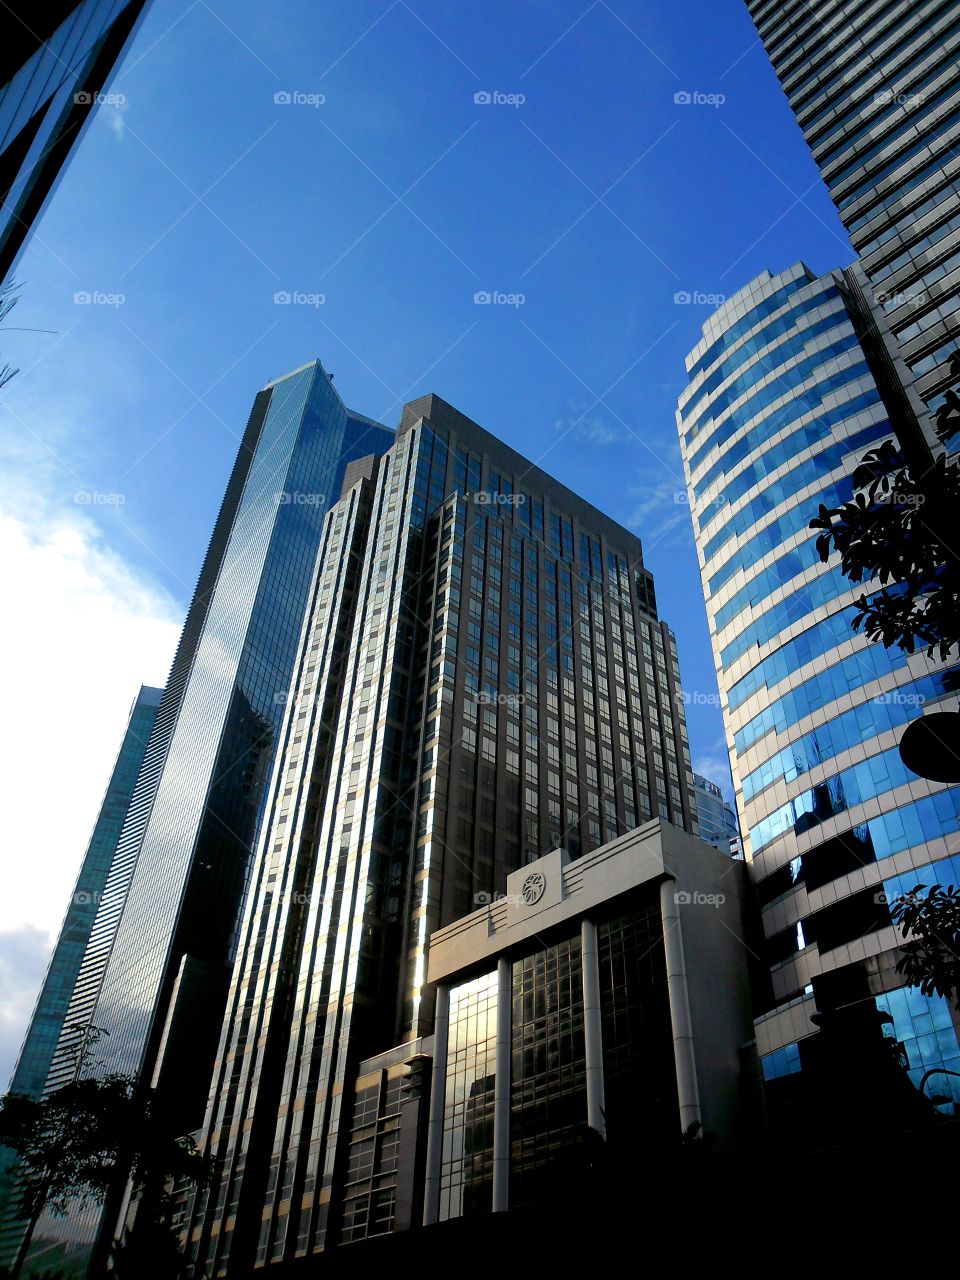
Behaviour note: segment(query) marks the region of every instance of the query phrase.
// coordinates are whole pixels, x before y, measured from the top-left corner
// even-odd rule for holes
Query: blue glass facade
[[[8,6],[0,66],[0,281],[9,277],[22,248],[91,112],[96,110],[98,98],[142,17],[148,0],[82,0],[78,3],[49,0],[43,5],[23,6],[29,11],[22,15]]]
[[[852,468],[868,447],[893,436],[884,384],[874,381],[872,358],[859,346],[859,297],[845,272],[817,278],[800,265],[776,277],[764,274],[729,301],[706,323],[703,341],[689,356],[690,384],[680,400],[678,419],[744,841],[760,899],[771,982],[770,1008],[757,1025],[767,1078],[788,1079],[801,1069],[795,1049],[797,1010],[828,1010],[878,996],[894,1003],[905,998],[888,957],[897,942],[884,893],[892,880],[933,883],[948,838],[960,829],[960,791],[920,780],[902,765],[897,747],[902,725],[960,689],[960,669],[870,644],[852,630],[853,601],[863,590],[820,562],[810,524],[822,501],[831,505],[850,496]],[[696,404],[695,422],[713,424],[705,445],[688,424],[689,404]],[[823,330],[823,307],[836,308],[838,297],[848,313]],[[720,353],[721,369],[708,353]]]

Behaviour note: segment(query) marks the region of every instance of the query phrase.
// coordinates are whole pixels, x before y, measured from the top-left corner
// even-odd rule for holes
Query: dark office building
[[[921,399],[935,411],[949,382],[948,358],[960,343],[960,12],[956,0],[890,0],[875,3],[822,0],[747,0],[749,11],[861,262],[874,299],[880,304],[892,336],[891,347],[908,366]]]
[[[156,717],[162,690],[143,686],[134,702],[120,747],[66,913],[9,1088],[11,1092],[38,1097],[42,1096],[55,1048],[60,1040],[70,1000],[106,881],[111,868],[130,801]],[[11,1163],[0,1156],[0,1261],[7,1261],[19,1235],[16,1214],[6,1217]]]
[[[41,4],[15,3],[3,5],[0,72],[0,282],[7,279],[70,154],[141,19],[149,0],[84,0],[80,3],[48,0]]]
[[[358,1206],[346,1207],[341,1189],[370,1175],[348,1138],[354,1106],[382,1121],[384,1144],[400,1099],[397,1062],[373,1061],[404,1042],[413,1050],[434,1028],[434,994],[426,975],[430,935],[506,891],[512,874],[554,849],[575,860],[656,816],[693,831],[692,785],[674,639],[656,613],[652,582],[636,538],[434,395],[406,405],[396,441],[383,457],[351,469],[341,499],[326,517],[250,886],[202,1143],[217,1158],[217,1178],[185,1215],[190,1250],[209,1275],[242,1274],[244,1267],[307,1256],[362,1234]],[[477,1085],[469,1103],[481,1127],[492,1100]],[[400,1209],[405,1221],[418,1216],[412,1195]],[[415,1159],[401,1141],[388,1160]]]
[[[326,511],[338,494],[350,460],[384,451],[395,435],[345,408],[318,360],[264,387],[254,402],[100,902],[66,1017],[66,1026],[93,1025],[110,1033],[97,1052],[103,1070],[131,1072],[164,1093],[182,1132],[196,1127],[202,1120],[256,837],[280,732]],[[81,1260],[110,1209],[91,1207],[65,1220],[46,1215],[38,1229],[30,1259],[60,1267],[66,1252]],[[75,1074],[74,1036],[63,1036],[55,1054],[47,1088],[63,1083]]]

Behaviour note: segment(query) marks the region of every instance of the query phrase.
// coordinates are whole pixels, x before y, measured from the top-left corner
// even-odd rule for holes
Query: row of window
[[[774,412],[765,416],[763,422],[764,439],[768,439],[791,426],[806,415],[819,409],[828,395],[868,374],[869,370],[860,353],[860,359],[847,362],[839,369],[828,376],[821,376],[801,394],[792,396]],[[716,447],[725,446],[738,431],[747,426],[754,432],[759,428],[750,420],[774,399],[795,387],[832,358],[823,352],[824,358],[804,362],[786,375],[790,380],[790,385],[785,385],[780,379],[776,393],[763,403],[749,402],[721,425],[689,459],[689,470],[693,475]],[[853,350],[857,345],[856,338],[846,339],[846,349]]]
[[[793,295],[811,283],[804,275],[787,284],[752,308],[739,320],[724,331],[705,351],[688,371],[688,378],[691,383],[696,377],[733,348],[739,339],[753,330],[762,320],[778,311]]]
[[[716,447],[728,440],[741,428],[747,426],[754,417],[790,391],[802,384],[812,372],[859,345],[856,335],[851,332],[842,338],[816,351],[776,377],[732,411],[707,441],[707,447]],[[725,390],[714,397],[689,427],[686,438],[691,442],[710,423],[715,422],[751,388],[768,375],[805,350],[807,342],[805,333],[780,345],[768,356],[764,356],[746,373],[734,379]],[[828,318],[833,322],[825,327],[832,329],[850,326],[846,314],[842,312]]]
[[[742,627],[732,642],[721,651],[720,660],[722,668],[726,670],[751,647],[765,644],[782,634],[790,625],[853,588],[851,582],[838,567],[819,575],[785,598],[751,623]]]
[[[742,779],[743,800],[747,803],[775,781],[791,781],[849,749],[859,745],[920,715],[924,704],[960,688],[960,666],[932,674],[877,696],[818,727],[767,759]]]
[[[887,649],[877,645],[871,645],[818,673],[771,702],[734,735],[735,746],[738,756],[770,731],[783,732],[795,723],[848,693],[904,665],[908,656],[898,648]],[[852,634],[847,623],[847,638]]]
[[[832,287],[778,316],[745,341],[727,358],[721,361],[710,375],[700,384],[695,393],[682,407],[683,417],[688,418],[704,397],[714,391],[733,373],[761,352],[775,340],[797,329],[802,319],[829,302],[836,300],[837,304],[830,315],[803,330],[804,335],[809,339],[816,332],[824,331],[837,323],[837,315],[845,315],[845,309],[837,289]]]
[[[882,419],[798,464],[777,481],[767,485],[764,490],[731,517],[707,542],[704,548],[705,559],[711,560],[731,538],[744,534],[756,526],[757,521],[822,476],[826,476],[845,462],[849,454],[891,433],[889,421]],[[796,527],[801,528],[816,514],[815,507],[807,513],[802,509],[800,514],[808,517]],[[737,567],[744,568],[749,561],[744,558],[744,547],[737,555]],[[819,504],[823,499],[818,495],[810,501]]]
[[[713,499],[717,504],[717,512],[708,512],[700,521],[701,532],[705,529],[722,506],[734,502],[756,483],[779,466],[825,439],[836,438],[837,427],[861,412],[865,412],[881,402],[878,390],[871,388],[823,412],[767,451]],[[713,483],[722,476],[731,474],[736,465],[782,429],[782,424],[765,419],[740,440],[726,450],[693,487],[694,498],[702,498]],[[851,366],[845,381],[848,385],[866,372],[865,366]]]
[[[787,832],[801,833],[855,806],[916,779],[901,760],[898,746],[865,760],[807,790],[770,812],[750,829],[751,848],[754,856],[764,847]]]

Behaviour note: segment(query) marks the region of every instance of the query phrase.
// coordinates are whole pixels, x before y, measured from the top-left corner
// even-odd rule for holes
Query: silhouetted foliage
[[[832,552],[840,553],[842,573],[854,583],[877,581],[881,589],[859,595],[851,625],[872,640],[913,653],[918,645],[944,659],[960,641],[960,559],[957,552],[957,514],[960,509],[960,467],[942,454],[911,469],[904,452],[888,440],[863,456],[853,474],[854,493],[849,501],[832,510],[823,504],[809,527],[822,530],[816,541],[820,559],[826,564]],[[960,397],[950,392],[957,406],[938,418],[938,431],[945,440],[956,431],[951,414],[960,414]],[[952,366],[960,378],[960,364],[954,356]]]
[[[0,325],[18,301],[18,296],[13,293],[17,286],[12,280],[0,288]],[[7,384],[16,374],[19,370],[5,363],[0,369],[0,388]]]
[[[90,1201],[101,1203],[120,1177],[129,1178],[135,1189],[170,1178],[201,1182],[207,1178],[207,1165],[189,1137],[172,1137],[155,1094],[140,1089],[132,1077],[112,1073],[100,1078],[78,1078],[39,1099],[11,1092],[0,1100],[0,1144],[13,1150],[18,1156],[17,1175],[21,1209],[28,1223],[13,1275],[19,1274],[38,1220],[46,1208],[59,1215]],[[83,1064],[99,1032],[85,1038],[77,1058]]]
[[[902,946],[897,968],[911,986],[917,987],[925,995],[939,995],[953,1002],[960,1012],[960,889],[951,885],[946,889],[935,883],[924,896],[925,885],[918,883],[910,893],[897,900],[891,910],[892,918],[907,940]]]
[[[935,428],[939,440],[944,443],[960,431],[960,396],[957,392],[957,388],[960,384],[960,349],[950,356],[949,367],[952,383],[946,390],[943,402],[937,410],[935,418]]]

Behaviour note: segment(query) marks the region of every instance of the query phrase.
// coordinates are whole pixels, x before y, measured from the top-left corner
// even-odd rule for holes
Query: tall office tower
[[[10,1085],[10,1091],[35,1097],[42,1095],[55,1049],[62,1032],[70,1000],[97,909],[114,858],[127,810],[157,713],[162,690],[143,686],[130,710],[127,725],[76,882]],[[0,1262],[11,1262],[19,1232],[17,1212],[8,1216],[7,1205],[13,1161],[0,1155]]]
[[[774,277],[765,272],[724,304],[704,325],[703,337],[687,358],[688,385],[680,399],[678,421],[744,842],[762,907],[772,991],[770,1011],[756,1025],[771,1101],[788,1100],[797,1119],[795,1141],[833,1141],[880,1107],[894,1120],[913,1106],[927,1070],[958,1068],[957,1018],[948,1001],[906,989],[894,969],[899,935],[891,923],[887,900],[921,882],[957,883],[960,791],[917,778],[902,765],[897,746],[904,724],[960,686],[960,669],[868,642],[851,628],[852,601],[865,590],[819,560],[810,523],[822,502],[831,508],[852,496],[851,471],[866,449],[894,436],[902,402],[876,379],[860,342],[856,299],[842,271],[816,278],[800,264]],[[912,1086],[883,1101],[869,1082],[885,1073]],[[886,1018],[909,1061],[907,1076],[897,1068],[883,1029]],[[925,1082],[927,1093],[960,1097],[949,1076]]]
[[[17,2],[4,6],[4,33],[0,61],[0,282],[8,277],[89,116],[93,113],[114,69],[127,48],[147,6],[147,0],[127,0],[105,5],[99,0],[50,0],[42,5]]]
[[[740,851],[740,833],[735,811],[725,799],[719,786],[702,775],[694,773],[694,789],[700,837],[724,853],[734,854]]]
[[[425,978],[429,935],[505,891],[509,873],[558,846],[576,856],[656,815],[694,831],[689,760],[673,636],[658,615],[639,540],[434,395],[406,405],[395,444],[380,461],[350,471],[343,496],[326,518],[246,910],[202,1141],[217,1159],[217,1179],[195,1202],[186,1230],[198,1263],[212,1276],[320,1251],[341,1238],[338,1211],[347,1161],[351,1095],[359,1061],[430,1032],[434,1008]]]
[[[326,511],[338,493],[350,460],[386,449],[395,434],[345,409],[318,360],[270,384],[256,396],[188,615],[66,1017],[67,1027],[93,1025],[110,1033],[97,1047],[104,1070],[130,1072],[163,1091],[183,1132],[200,1124],[225,1001],[241,908]],[[47,1216],[40,1222],[34,1253],[45,1257],[46,1241],[88,1247],[98,1228],[99,1212],[92,1207],[66,1221]],[[60,1037],[47,1088],[61,1084],[76,1072],[75,1035]]]
[[[862,264],[869,286],[893,334],[892,351],[899,352],[913,376],[918,393],[933,411],[940,405],[948,378],[948,358],[960,345],[960,71],[960,11],[955,0],[889,0],[885,3],[846,3],[836,0],[746,0],[752,18]]]

